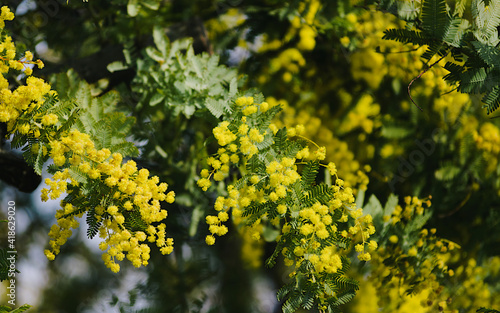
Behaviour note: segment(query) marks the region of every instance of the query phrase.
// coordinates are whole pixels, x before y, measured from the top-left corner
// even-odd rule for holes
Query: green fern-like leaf
[[[500,52],[499,48],[485,44],[481,42],[477,41],[473,41],[472,44],[474,47],[476,51],[483,61],[489,66],[493,68],[500,69]]]
[[[333,280],[337,286],[338,286],[343,290],[349,291],[350,292],[354,292],[358,290],[359,288],[359,282],[353,279],[340,275],[333,275]]]
[[[422,32],[413,30],[401,29],[388,29],[384,31],[383,39],[390,40],[394,40],[405,44],[410,43],[417,45],[425,45],[432,41],[433,39]]]
[[[279,289],[277,293],[277,297],[278,301],[282,301],[293,289],[294,291],[294,284],[287,284],[285,285]]]
[[[119,152],[126,156],[135,156],[138,152],[134,145],[126,140],[135,121],[134,117],[128,117],[123,113],[116,111],[116,106],[120,99],[118,92],[109,92],[97,98],[92,95],[90,86],[86,83],[79,80],[73,72],[70,71],[66,73],[57,75],[53,83],[58,88],[68,88],[64,90],[57,89],[61,99],[60,103],[60,107],[56,113],[64,122],[59,131],[58,136],[72,128],[76,128],[81,132],[89,134],[94,142],[97,149],[108,148],[113,152]]]
[[[465,12],[467,0],[457,0],[455,3],[455,7],[453,15],[455,16],[462,17],[464,12]]]
[[[484,88],[488,76],[485,69],[481,67],[482,68],[477,68],[471,69],[460,74],[461,83],[458,88],[458,91],[465,93],[481,93],[485,91]]]
[[[473,32],[476,38],[483,43],[495,46],[498,44],[499,40],[498,35],[497,28],[500,24],[500,0],[490,0],[487,8],[483,0],[473,0],[471,6],[472,15],[474,20],[474,24],[475,28]]]
[[[268,134],[267,134],[262,142],[256,143],[255,142],[255,146],[260,150],[263,150],[273,145],[274,141],[272,136]]]
[[[442,40],[449,45],[455,47],[459,47],[463,44],[461,42],[466,30],[469,26],[469,22],[466,20],[457,17],[450,20],[443,35]]]
[[[289,297],[285,303],[283,304],[282,309],[283,313],[293,313],[298,309],[300,308],[302,302],[300,297],[295,297],[291,296],[293,297]]]
[[[319,203],[325,204],[330,200],[333,195],[333,192],[328,188],[330,187],[323,183],[318,185],[313,186],[309,189],[308,194],[303,198],[304,204],[309,206],[314,204],[317,202],[321,202]]]
[[[79,109],[77,109],[73,111],[62,125],[58,130],[56,136],[58,136],[69,130],[73,125],[77,123],[81,110]]]
[[[274,136],[274,144],[273,148],[277,151],[279,152],[283,150],[285,150],[286,146],[287,136],[287,132],[286,128],[281,128]]]
[[[283,245],[282,241],[278,241],[278,245],[277,246],[270,257],[265,261],[265,266],[269,268],[270,268],[274,267],[280,254],[280,252],[282,249]]]
[[[449,73],[444,76],[443,79],[451,83],[452,84],[460,81],[461,77],[461,75],[465,70],[465,68],[461,65],[450,62],[447,62],[444,67]]]
[[[219,99],[207,98],[205,104],[205,105],[212,115],[213,115],[217,118],[220,118],[225,112],[229,110],[229,106],[228,106],[226,101]]]
[[[87,237],[91,239],[95,237],[99,232],[99,227],[100,229],[101,222],[97,220],[96,215],[95,217],[95,212],[94,208],[92,208],[87,211],[86,221],[88,225],[87,233]]]
[[[347,249],[350,245],[351,243],[351,239],[344,237],[339,234],[338,233],[334,239],[335,240],[335,244],[339,247],[343,249]]]
[[[485,313],[500,313],[500,311],[494,309],[482,307],[480,307],[480,308],[476,310],[476,312]]]
[[[304,168],[302,172],[302,182],[303,190],[306,191],[310,190],[315,182],[319,169],[319,162],[317,161],[308,161]]]
[[[349,302],[355,297],[356,293],[357,292],[346,292],[346,293],[337,298],[337,299],[333,304],[334,306],[338,306],[347,304]]]
[[[487,109],[487,114],[489,114],[493,112],[499,108],[500,106],[500,86],[494,86],[482,99],[482,101]]]
[[[309,310],[313,308],[314,304],[315,294],[310,292],[309,292],[305,294],[302,305],[302,308]]]
[[[21,313],[26,311],[32,307],[31,305],[25,304],[20,307],[15,309],[10,313]]]
[[[31,305],[25,304],[17,308],[13,309],[7,306],[0,306],[0,313],[21,313],[26,311],[32,307]]]
[[[8,260],[7,259],[7,250],[3,248],[0,248],[0,282],[8,279],[9,266],[10,264]]]
[[[145,231],[148,226],[142,219],[140,213],[136,211],[130,211],[124,213],[125,221],[124,226],[125,224],[126,229],[134,231],[140,230],[141,231]]]
[[[442,39],[446,29],[449,23],[449,21],[446,9],[446,0],[425,0],[423,4],[422,11],[422,25],[423,31],[431,37],[431,38]]]
[[[258,155],[254,155],[247,161],[246,166],[246,168],[249,173],[257,173],[262,172],[265,170],[265,166],[261,160],[259,159]]]
[[[432,57],[436,55],[443,56],[448,52],[448,47],[445,45],[440,41],[434,41],[429,44],[429,45],[425,52],[422,54],[421,58],[428,61],[432,59]]]

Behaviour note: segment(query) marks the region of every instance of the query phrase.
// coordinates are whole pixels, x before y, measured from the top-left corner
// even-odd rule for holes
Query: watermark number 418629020
[[[8,201],[7,220],[4,222],[7,222],[7,250],[6,248],[7,256],[8,272],[7,276],[8,284],[7,291],[8,303],[15,306],[16,298],[16,253],[17,255],[16,246],[16,212],[15,201]]]

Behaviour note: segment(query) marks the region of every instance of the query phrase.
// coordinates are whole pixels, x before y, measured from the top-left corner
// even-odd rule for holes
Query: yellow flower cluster
[[[413,313],[447,312],[452,313],[464,312],[473,313],[480,307],[499,307],[500,299],[490,290],[487,281],[497,281],[500,275],[500,257],[493,257],[488,259],[480,266],[474,258],[468,258],[454,270],[449,269],[443,264],[457,262],[461,256],[455,252],[454,243],[448,242],[449,252],[438,254],[436,259],[432,260],[427,259],[423,261],[422,266],[423,271],[419,276],[424,282],[418,285],[409,296],[406,291],[410,288],[408,279],[401,280],[399,276],[395,275],[381,283],[383,277],[390,277],[392,269],[380,264],[377,256],[372,263],[377,266],[374,274],[369,277],[362,278],[359,294],[359,300],[355,300],[351,308],[352,312],[361,311],[371,313],[382,312],[390,313],[394,312]],[[433,262],[437,263],[437,272],[443,270],[447,271],[449,285],[440,285],[436,280],[436,273]],[[395,251],[388,250],[383,253],[387,256]],[[429,239],[429,235],[423,234],[422,238]],[[440,245],[438,240],[435,245]]]
[[[206,218],[206,222],[209,226],[209,231],[213,234],[206,237],[206,242],[208,245],[212,245],[215,243],[215,239],[214,235],[221,236],[225,235],[226,234],[228,230],[227,226],[221,224],[222,222],[226,222],[229,218],[227,211],[223,210],[221,210],[218,214],[217,216],[213,216],[209,215]]]
[[[273,100],[255,106],[253,98],[242,97],[237,99],[231,108],[233,120],[221,122],[214,130],[214,135],[221,147],[207,162],[212,169],[202,169],[198,185],[206,191],[210,185],[211,175],[216,180],[223,179],[228,168],[222,170],[222,166],[230,166],[232,155],[237,154],[241,178],[227,187],[227,196],[218,196],[213,207],[217,213],[205,217],[210,233],[206,238],[206,244],[215,245],[216,237],[227,233],[227,228],[223,223],[229,220],[229,213],[244,239],[242,254],[248,254],[249,247],[256,247],[261,251],[261,238],[277,241],[278,247],[272,257],[277,257],[279,253],[283,255],[286,266],[294,266],[294,271],[289,275],[295,280],[305,279],[314,284],[318,290],[323,290],[323,296],[317,296],[321,307],[325,305],[328,297],[324,281],[330,279],[331,275],[344,269],[345,256],[351,243],[356,244],[359,260],[367,261],[371,260],[371,252],[377,249],[377,242],[368,239],[375,233],[371,215],[363,215],[363,209],[355,207],[352,187],[345,186],[345,182],[337,177],[337,168],[333,162],[324,165],[319,162],[327,159],[326,146],[320,146],[302,135],[309,125],[306,123],[280,130],[276,124],[270,123],[267,129],[255,128],[264,115],[266,119],[273,117],[264,114],[278,103]],[[324,166],[330,175],[328,184],[316,185],[311,179],[316,175],[318,166]],[[243,139],[246,135],[257,148],[255,152],[245,151]],[[247,259],[251,264],[260,264],[259,254]],[[223,175],[218,178],[214,176],[222,171]],[[277,142],[272,143],[273,137]]]
[[[402,22],[392,15],[378,11],[364,10],[358,17],[346,16],[347,20],[353,25],[352,29],[354,32],[351,40],[357,48],[349,57],[351,61],[351,72],[354,79],[364,81],[372,89],[377,89],[382,81],[386,77],[396,78],[403,82],[407,83],[418,75],[425,68],[420,56],[425,52],[425,48],[411,45],[402,45],[398,42],[382,39],[384,30],[391,28],[403,28]],[[439,89],[441,93],[450,89],[442,78],[447,72],[444,68],[444,64],[452,59],[448,56],[419,78],[418,82],[412,88],[412,94],[428,96],[432,95],[435,89]],[[442,113],[444,109],[449,111],[451,123],[456,119],[464,103],[469,101],[468,96],[454,92],[453,94],[438,98],[435,104],[435,110]],[[435,56],[428,62],[431,64],[438,60],[439,56]],[[457,104],[447,97],[456,98]]]
[[[265,113],[273,106],[265,102],[259,104],[255,103],[253,97],[241,97],[235,100],[236,107],[241,111],[243,115],[240,120],[231,122],[227,121],[220,122],[218,126],[213,129],[214,136],[221,147],[215,157],[211,157],[206,161],[213,170],[209,171],[205,169],[200,172],[201,178],[196,182],[205,192],[211,185],[210,179],[213,175],[214,180],[221,181],[226,177],[229,172],[230,164],[237,164],[243,156],[250,158],[258,152],[257,144],[262,143],[267,135],[271,133],[268,131],[260,132],[255,123],[255,117],[258,113]]]
[[[294,239],[281,251],[285,258],[285,265],[290,266],[295,265],[296,271],[306,259],[313,265],[316,274],[327,273],[335,273],[342,268],[341,256],[345,253],[334,245],[329,244],[324,241],[333,236],[339,236],[353,240],[359,259],[366,262],[371,260],[371,252],[376,250],[378,246],[374,240],[368,241],[369,237],[375,233],[370,214],[363,216],[362,208],[355,208],[354,197],[350,188],[340,188],[344,184],[339,178],[336,185],[332,186],[333,196],[327,205],[316,202],[312,206],[303,208],[298,211],[298,220],[296,224],[286,223],[282,229],[282,238],[286,238],[287,234],[294,232]],[[354,226],[348,227],[349,215],[354,222]],[[349,229],[340,231],[339,227]],[[292,212],[297,209],[289,208]]]
[[[482,150],[487,153],[490,153],[497,156],[500,152],[500,131],[497,126],[489,122],[481,124],[479,131],[474,133],[474,139],[476,143],[478,149]]]
[[[335,186],[337,190],[333,199],[327,206],[317,202],[312,206],[299,211],[300,220],[298,230],[306,238],[305,245],[296,246],[293,252],[295,256],[300,257],[307,255],[306,259],[314,266],[317,272],[335,273],[343,267],[340,259],[340,253],[336,247],[320,245],[320,241],[325,240],[333,234],[337,233],[337,227],[334,222],[332,212],[341,208],[343,200],[352,205],[354,199],[349,189],[343,190]],[[371,257],[369,253],[364,251],[364,242],[356,245],[356,251],[361,253],[357,256],[361,260],[369,261]],[[356,221],[357,226],[361,228],[361,223],[366,223],[360,219],[361,209],[351,209],[350,214]],[[367,240],[369,235],[374,233],[374,229],[371,224],[364,232]],[[378,246],[374,240],[369,246],[371,251],[375,250]],[[342,214],[339,222],[347,221],[346,215]],[[286,263],[291,263],[291,260],[287,260]],[[303,260],[298,260],[299,265]],[[365,218],[370,218],[368,214]],[[344,236],[348,236],[345,232]],[[355,230],[358,227],[354,226]]]
[[[238,231],[241,237],[241,256],[245,266],[252,269],[257,269],[261,267],[264,254],[264,245],[265,241],[261,238],[257,239],[263,231],[263,227],[261,223],[248,227],[238,227]]]
[[[147,265],[150,249],[144,241],[155,242],[163,254],[171,253],[173,249],[173,240],[165,237],[165,225],[161,224],[156,227],[152,225],[165,219],[168,211],[161,209],[160,201],[174,202],[176,196],[172,190],[166,195],[167,183],[160,183],[157,176],[149,177],[149,172],[146,168],[138,170],[135,162],[131,160],[124,163],[121,153],[111,153],[109,149],[105,148],[97,150],[90,136],[74,129],[69,131],[68,135],[50,143],[50,155],[54,160],[55,165],[62,167],[68,162],[73,168],[89,178],[91,184],[99,184],[101,190],[109,190],[103,194],[98,195],[92,194],[84,195],[89,198],[98,196],[101,200],[99,205],[93,208],[76,208],[81,213],[93,214],[98,221],[102,221],[100,232],[101,238],[105,239],[100,246],[103,250],[108,250],[103,255],[104,262],[112,271],[117,272],[120,267],[114,260],[122,261],[127,253],[127,258],[135,266]],[[51,189],[42,189],[42,200],[55,199],[65,192],[72,193],[80,193],[80,189],[67,189],[67,179],[73,187],[78,187],[85,179],[77,181],[71,176],[69,170],[65,170],[54,173],[53,180],[47,179],[46,182]],[[51,231],[51,251],[45,251],[50,260],[59,253],[61,244],[65,242],[68,226],[68,216],[72,211],[67,208],[76,209],[71,204],[67,204],[57,220],[58,224],[55,229],[64,231]],[[130,232],[125,226],[125,220],[138,211],[141,220],[149,226],[143,231]]]
[[[459,309],[464,312],[476,312],[479,307],[499,308],[500,304],[500,299],[497,294],[491,288],[491,283],[498,282],[500,278],[500,257],[494,256],[483,260],[482,264],[478,264],[478,261],[474,258],[469,257],[456,268],[454,275],[451,279],[454,284],[450,289],[446,288],[442,294],[452,299],[449,307],[453,309]]]
[[[386,245],[377,249],[377,253],[373,253],[372,264],[373,270],[366,283],[374,287],[376,295],[371,294],[378,300],[378,312],[394,312],[404,306],[403,312],[414,312],[405,308],[409,307],[416,312],[431,312],[443,309],[443,303],[447,298],[443,292],[444,288],[437,280],[444,277],[448,279],[456,274],[448,266],[450,258],[459,246],[451,241],[440,239],[436,236],[436,228],[431,229],[422,229],[408,242],[408,237],[401,238],[396,233],[388,236]],[[384,221],[394,229],[406,229],[414,219],[422,218],[425,210],[424,206],[430,207],[430,198],[424,199],[409,196],[404,198],[404,207],[397,205],[391,215],[383,217]],[[412,308],[404,303],[410,301],[414,307]],[[411,291],[412,299],[407,296],[407,291]]]
[[[10,36],[1,34],[4,27],[4,21],[13,19],[14,15],[7,6],[2,6],[0,16],[0,32],[1,36],[0,49],[0,89],[0,122],[7,123],[9,132],[15,131],[16,127],[16,121],[23,112],[31,112],[39,107],[44,101],[44,96],[49,93],[52,93],[50,86],[41,79],[29,76],[26,81],[26,85],[20,86],[13,91],[9,90],[9,83],[5,76],[10,69],[17,70],[23,70],[27,76],[31,75],[32,71],[31,67],[25,66],[28,64],[36,64],[38,68],[42,68],[43,64],[41,60],[33,61],[33,53],[26,51],[24,57],[20,60],[16,59],[16,47]],[[17,126],[19,131],[24,134],[32,131],[36,138],[41,132],[35,127],[36,123],[30,126],[25,124]]]
[[[15,122],[23,112],[31,112],[39,107],[44,101],[44,95],[51,93],[51,87],[40,78],[30,77],[27,78],[25,86],[20,86],[13,91],[8,89],[8,81],[2,76],[0,76],[0,122],[4,122],[8,123],[9,131],[13,131],[15,127]],[[32,130],[35,132],[38,130]]]
[[[301,53],[298,49],[294,48],[290,48],[281,52],[278,57],[274,58],[270,62],[269,74],[272,74],[282,70],[284,70],[283,79],[286,83],[292,80],[292,74],[297,74],[301,68],[305,66],[305,60]]]
[[[431,201],[432,197],[430,196],[425,199],[420,199],[414,196],[414,197],[407,196],[404,198],[405,206],[404,210],[400,205],[397,205],[394,211],[391,216],[384,216],[385,221],[389,219],[393,225],[401,221],[407,222],[414,218],[415,215],[421,215],[424,213],[424,209],[423,205],[425,204],[427,207],[431,207]]]
[[[0,42],[0,73],[7,73],[10,68],[17,70],[24,70],[25,74],[29,76],[32,74],[32,68],[25,65],[30,64],[38,65],[38,69],[43,67],[43,63],[41,60],[33,61],[33,55],[30,51],[26,51],[24,57],[20,60],[16,60],[16,49],[15,45],[10,36],[2,34],[2,42]],[[5,26],[5,20],[14,20],[14,15],[6,5],[1,8],[0,19],[0,34]]]
[[[258,241],[261,236],[258,230],[262,231],[261,222],[268,222],[277,227],[282,219],[292,215],[298,221],[292,225],[287,223],[282,227],[282,240],[288,241],[287,233],[293,232],[296,238],[303,238],[285,244],[282,252],[285,256],[285,264],[290,265],[296,264],[296,269],[306,260],[314,265],[317,273],[334,273],[342,267],[341,252],[338,248],[326,242],[327,237],[337,236],[357,242],[358,258],[367,261],[371,258],[369,251],[374,251],[377,247],[376,242],[367,240],[375,233],[370,215],[362,216],[362,208],[352,208],[354,201],[353,190],[345,185],[344,181],[337,178],[337,168],[333,162],[324,165],[334,179],[335,185],[329,188],[329,204],[315,203],[311,206],[292,205],[287,199],[295,194],[294,187],[302,179],[298,171],[298,164],[305,164],[307,160],[325,160],[327,148],[319,146],[301,135],[307,128],[301,124],[286,130],[288,136],[304,139],[317,147],[312,153],[307,146],[297,151],[295,158],[276,155],[268,155],[264,168],[261,172],[251,173],[244,173],[246,183],[227,186],[228,197],[219,196],[216,200],[214,207],[218,214],[206,216],[206,220],[211,234],[206,237],[206,243],[213,246],[216,237],[227,233],[227,227],[221,224],[228,220],[230,210],[235,223],[248,226],[253,230],[248,232],[248,237]],[[205,190],[210,186],[210,179],[213,174],[215,180],[220,180],[215,175],[221,172],[226,173],[229,169],[230,159],[237,153],[245,162],[255,154],[242,152],[243,148],[241,137],[249,134],[251,130],[250,120],[245,118],[248,110],[253,104],[253,98],[242,97],[235,100],[235,111],[240,110],[243,114],[243,123],[239,120],[232,123],[225,121],[220,123],[214,130],[214,134],[221,148],[214,157],[210,157],[207,163],[212,167],[212,171],[203,168],[198,185]],[[248,224],[246,212],[251,205],[270,205],[276,208],[277,215],[271,219],[266,214]],[[346,227],[342,230],[337,229],[337,223],[348,223],[350,216],[354,226]],[[270,124],[269,129],[274,135],[279,130],[275,124]],[[265,106],[278,105],[275,101]],[[259,113],[265,112],[260,104]],[[222,170],[223,165],[228,167]],[[307,193],[303,196],[308,197]]]
[[[13,20],[15,16],[14,15],[7,6],[3,6],[1,9],[0,14],[0,29],[3,29],[5,26],[5,20]]]
[[[453,125],[457,122],[459,117],[462,112],[470,106],[471,102],[470,95],[461,93],[454,91],[442,96],[435,98],[434,103],[434,110],[442,116],[442,120],[444,121],[443,126],[447,127]]]
[[[357,51],[350,56],[351,64],[351,71],[352,75],[355,80],[362,80],[366,82],[371,89],[377,89],[388,71],[385,61],[384,57],[380,54],[376,52],[370,47],[365,50]]]
[[[209,20],[204,24],[207,29],[207,33],[211,41],[217,42],[217,37],[223,35],[230,29],[240,26],[245,20],[245,15],[236,8],[230,8],[223,14],[218,15],[217,17]]]
[[[57,210],[56,214],[57,224],[52,226],[48,234],[52,239],[49,243],[52,250],[45,250],[44,253],[49,260],[54,260],[56,255],[60,253],[60,247],[65,244],[67,240],[72,234],[72,229],[76,229],[79,225],[76,217],[82,218],[83,212],[75,213],[76,208],[75,208],[69,203],[61,202],[62,209]],[[69,178],[68,172],[58,172],[53,176],[60,176],[57,178],[65,179]],[[58,185],[57,187],[64,185],[65,181],[54,182],[48,181],[51,186]],[[59,190],[65,189],[65,185],[64,188],[59,188]]]
[[[290,27],[285,35],[280,39],[269,39],[265,33],[262,39],[262,43],[257,51],[260,53],[271,50],[276,50],[280,48],[285,44],[295,39],[297,39],[296,47],[302,51],[309,51],[314,49],[316,45],[317,30],[316,29],[316,16],[319,10],[321,10],[321,3],[317,0],[310,0],[301,2],[297,11],[298,14],[290,18]],[[283,76],[284,81],[290,81],[285,77],[291,77],[291,72],[285,72]],[[276,71],[279,69],[273,64]],[[274,68],[272,64],[270,68]]]
[[[490,175],[496,172],[498,163],[498,158],[500,154],[500,130],[497,126],[490,122],[485,122],[482,124],[478,125],[477,121],[475,121],[475,125],[479,128],[479,131],[475,129],[470,129],[476,148],[480,151],[482,156],[486,162],[486,166],[485,171],[486,175]]]
[[[316,44],[315,38],[317,33],[314,27],[315,17],[317,13],[321,8],[320,1],[316,0],[308,0],[310,1],[301,2],[298,10],[299,16],[295,16],[291,21],[291,26],[288,32],[285,36],[285,40],[287,41],[292,38],[298,33],[299,37],[299,41],[297,44],[297,48],[301,50],[306,51],[313,50]]]
[[[272,161],[268,164],[266,168],[266,172],[269,176],[269,184],[268,188],[269,194],[268,196],[271,201],[275,202],[279,200],[284,198],[289,190],[289,186],[295,183],[301,177],[297,172],[297,168],[295,164],[296,160],[292,158],[287,158],[285,157],[278,161]],[[253,176],[252,179],[255,183],[256,182],[260,181],[261,177],[257,177]]]
[[[51,157],[60,170],[54,173],[52,179],[48,178],[45,181],[49,188],[42,189],[41,200],[56,199],[66,193],[71,196],[61,203],[62,208],[56,212],[57,224],[50,229],[50,250],[45,251],[47,258],[53,260],[72,233],[71,229],[78,227],[76,217],[80,217],[85,213],[98,223],[100,236],[104,239],[100,246],[102,250],[107,250],[103,255],[104,262],[112,271],[117,272],[120,268],[116,261],[121,261],[126,257],[136,267],[147,264],[150,248],[145,242],[155,242],[163,254],[171,253],[173,249],[173,240],[166,237],[164,224],[154,225],[166,219],[167,211],[161,208],[160,201],[174,202],[175,196],[173,190],[166,194],[167,184],[160,183],[157,176],[149,177],[149,171],[145,169],[138,170],[135,161],[123,162],[123,156],[119,153],[113,153],[107,148],[97,149],[90,136],[75,129],[63,131],[59,122],[59,116],[54,113],[34,113],[45,101],[44,97],[54,93],[49,85],[41,79],[30,76],[32,70],[25,64],[36,64],[40,69],[44,64],[40,61],[33,62],[33,53],[26,52],[22,61],[16,60],[16,48],[10,36],[2,36],[0,49],[0,122],[6,122],[10,133],[17,131],[21,134],[36,138],[38,142],[32,146],[30,151],[37,154],[41,147],[42,155]],[[28,75],[25,84],[12,91],[8,88],[9,84],[4,75],[9,69],[22,70]],[[4,20],[11,20],[13,15],[7,7],[2,7],[0,17],[0,25],[3,29]]]
[[[355,80],[364,80],[371,89],[377,89],[385,76],[388,75],[401,78],[407,81],[417,75],[422,66],[422,62],[419,60],[420,54],[415,54],[403,53],[403,51],[412,49],[413,47],[403,46],[399,43],[392,41],[383,40],[383,31],[389,28],[394,28],[398,22],[396,17],[377,11],[365,10],[357,17],[352,14],[348,14],[346,20],[351,23],[354,34],[350,40],[357,48],[349,58],[351,62],[351,72]],[[375,48],[379,49],[381,52],[376,52]]]
[[[240,218],[246,208],[253,202],[257,202],[266,203],[267,201],[278,202],[285,198],[289,190],[290,186],[300,179],[295,163],[295,159],[285,157],[279,161],[271,161],[266,167],[266,176],[251,175],[249,179],[251,185],[245,185],[238,189],[233,185],[229,185],[227,189],[229,197],[218,196],[214,206],[215,210],[219,212],[217,216],[207,216],[206,220],[211,234],[206,239],[207,244],[212,245],[216,242],[214,235],[221,236],[227,234],[227,227],[220,223],[228,220],[228,212],[232,211],[233,217],[237,217],[236,224],[242,222]],[[256,185],[264,181],[269,181],[264,189],[257,190]],[[278,212],[283,216],[286,212],[286,208],[283,204],[278,207]],[[257,241],[260,235],[254,235]],[[206,169],[202,175],[206,175]]]
[[[346,117],[342,121],[339,127],[339,135],[347,133],[360,127],[364,132],[368,134],[372,133],[374,127],[380,126],[380,121],[374,121],[374,119],[380,112],[380,107],[376,102],[375,104],[372,96],[368,94],[363,94],[353,109],[348,112]]]
[[[310,138],[319,145],[326,147],[329,153],[325,156],[325,161],[332,162],[337,165],[339,176],[344,178],[346,187],[353,187],[355,192],[358,188],[366,190],[369,180],[365,173],[371,170],[367,165],[363,170],[359,161],[355,159],[354,153],[350,151],[347,142],[342,141],[334,135],[331,129],[338,129],[338,127],[329,127],[322,123],[321,119],[312,115],[306,109],[298,110],[288,105],[286,101],[280,99],[283,109],[283,113],[280,118],[273,121],[276,128],[286,126],[290,134],[294,135],[293,132]],[[277,105],[278,101],[270,96],[266,101],[273,105]],[[375,149],[371,146],[372,150],[368,147],[370,151]],[[371,121],[373,126],[375,121]]]

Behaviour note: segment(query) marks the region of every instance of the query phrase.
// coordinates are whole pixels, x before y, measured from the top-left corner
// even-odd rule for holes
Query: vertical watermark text
[[[7,248],[7,260],[9,265],[8,274],[8,278],[7,297],[9,298],[8,303],[14,306],[16,305],[16,258],[17,254],[16,245],[16,210],[15,201],[8,201],[7,222]]]

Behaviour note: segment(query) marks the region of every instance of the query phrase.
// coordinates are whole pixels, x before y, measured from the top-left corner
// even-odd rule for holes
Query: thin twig
[[[423,109],[418,105],[416,103],[413,99],[411,95],[411,85],[419,78],[436,64],[438,63],[448,55],[449,51],[447,53],[442,56],[442,57],[432,64],[422,72],[416,77],[412,79],[408,86],[408,94],[411,100],[415,106],[423,112]]]
[[[376,53],[383,54],[388,54],[405,53],[409,53],[417,51],[422,47],[420,47],[408,50],[400,51],[386,51],[382,52],[379,47],[376,48]]]

